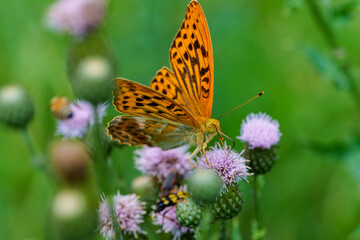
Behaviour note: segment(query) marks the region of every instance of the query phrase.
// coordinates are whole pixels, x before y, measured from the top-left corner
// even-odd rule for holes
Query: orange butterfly
[[[114,79],[115,85],[113,103],[119,112],[129,114],[115,117],[108,125],[107,130],[112,139],[131,146],[139,145],[158,146],[165,150],[188,144],[198,146],[189,158],[189,163],[191,158],[201,150],[204,154],[208,143],[217,133],[222,138],[220,134],[220,122],[216,119],[211,119],[211,115],[213,99],[214,75],[213,70],[213,54],[209,31],[206,19],[201,7],[197,1],[191,1],[187,8],[185,18],[170,48],[170,60],[172,71],[165,66],[157,72],[149,87],[140,84],[123,78]]]

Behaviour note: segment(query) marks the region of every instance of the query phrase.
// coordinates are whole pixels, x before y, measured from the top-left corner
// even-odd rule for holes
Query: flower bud
[[[51,207],[51,214],[54,226],[58,233],[61,237],[61,239],[87,239],[93,234],[97,224],[96,217],[96,211],[94,211],[86,195],[82,192],[78,190],[72,189],[63,189],[58,192],[54,197]]]
[[[84,181],[86,178],[89,165],[89,156],[84,145],[82,143],[74,141],[62,141],[55,143],[52,147],[51,152],[51,156],[55,172],[64,181],[70,183],[76,183]]]
[[[211,209],[213,214],[216,219],[230,219],[239,213],[242,208],[243,203],[242,194],[239,188],[239,184],[228,184],[223,190],[216,199],[216,201],[212,204],[211,205]]]
[[[187,183],[188,191],[193,198],[197,201],[208,202],[212,202],[215,200],[221,189],[222,184],[221,181],[216,173],[212,170],[208,169],[203,169],[205,170],[197,170],[192,173],[187,180]]]
[[[34,113],[34,106],[32,100],[28,94],[23,87],[16,85],[8,85],[0,88],[0,122],[2,122],[6,125],[17,128],[24,128],[33,117]]]
[[[197,204],[190,198],[189,198],[185,200],[177,203],[176,213],[177,221],[183,226],[191,228],[194,228],[199,225],[202,217],[202,208]]]
[[[98,34],[93,34],[82,41],[75,43],[70,50],[68,61],[68,66],[69,78],[77,97],[88,101],[96,105],[99,103],[105,102],[112,98],[112,80],[115,76],[115,71],[113,62],[106,44],[102,36]]]
[[[275,163],[277,159],[277,152],[278,146],[276,145],[271,146],[269,149],[255,148],[251,148],[247,145],[246,145],[244,153],[244,157],[250,161],[246,164],[248,164],[250,168],[250,170],[249,171],[255,174],[263,174],[269,171]]]

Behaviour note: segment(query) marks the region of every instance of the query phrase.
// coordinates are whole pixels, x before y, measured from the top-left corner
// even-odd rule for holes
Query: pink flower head
[[[84,101],[78,101],[74,103],[70,103],[70,107],[72,112],[72,117],[64,120],[58,120],[56,135],[62,135],[66,138],[73,138],[80,137],[80,138],[84,136],[89,126],[91,127],[94,123],[94,109],[93,105],[88,102]],[[98,118],[100,122],[103,117],[107,106],[104,104],[99,104],[97,108],[98,112]]]
[[[167,150],[163,150],[158,147],[149,147],[145,146],[135,152],[136,156],[135,161],[137,168],[144,174],[157,177],[161,179],[165,179],[171,171],[175,169],[181,175],[185,176],[189,171],[192,168],[187,159],[191,155],[185,151],[189,148],[185,147],[181,147],[173,149]]]
[[[236,138],[249,144],[250,147],[257,148],[269,149],[273,145],[278,143],[282,134],[279,129],[279,125],[278,121],[274,120],[268,115],[261,112],[257,114],[252,113],[247,116],[245,121],[244,119],[241,126],[241,135]]]
[[[49,27],[57,31],[61,31],[69,33],[78,36],[85,35],[91,30],[95,28],[99,25],[103,18],[105,11],[105,5],[103,0],[60,0],[51,5],[47,13],[47,23]]]
[[[125,232],[132,234],[137,238],[137,233],[141,233],[145,234],[145,232],[139,228],[139,224],[143,222],[143,217],[145,213],[144,208],[145,203],[141,202],[139,198],[136,194],[122,195],[118,192],[113,198],[115,216],[118,223],[121,229]]]
[[[106,239],[115,239],[115,233],[111,217],[110,211],[109,204],[108,200],[104,197],[102,197],[102,201],[100,204],[98,212],[99,212],[100,228],[100,234]]]
[[[218,143],[213,147],[210,148],[210,150],[206,151],[206,156],[209,163],[210,167],[208,165],[204,156],[200,156],[197,161],[199,168],[205,169],[209,168],[214,170],[219,176],[223,183],[227,184],[231,184],[233,181],[237,182],[241,180],[246,180],[246,177],[250,175],[248,171],[249,167],[246,164],[247,160],[243,158],[240,154],[230,149],[225,142],[225,149],[221,147],[219,143]]]
[[[162,226],[162,230],[166,233],[171,233],[173,236],[173,240],[180,240],[182,235],[183,234],[188,232],[192,230],[179,224],[176,217],[176,207],[172,206],[173,207],[168,207],[161,211],[157,214],[156,215],[153,221],[154,224]]]

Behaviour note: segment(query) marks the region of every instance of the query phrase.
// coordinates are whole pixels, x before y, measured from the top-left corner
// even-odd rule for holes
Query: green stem
[[[350,86],[350,90],[358,105],[360,106],[360,94],[357,89],[356,83],[356,79],[351,72],[351,63],[346,59],[335,54],[339,50],[343,49],[340,45],[331,26],[328,22],[325,17],[320,10],[319,6],[315,0],[307,0],[306,2],[309,8],[310,12],[322,34],[327,44],[333,53],[333,58],[339,68],[348,80]]]
[[[88,134],[87,140],[87,144],[90,149],[94,163],[94,169],[96,177],[97,182],[101,192],[105,194],[111,194],[113,189],[113,184],[114,176],[112,171],[109,166],[108,156],[109,150],[109,144],[107,141],[105,132],[104,127],[99,120],[97,113],[97,107],[94,107],[95,111],[94,124],[90,130],[90,134]]]
[[[225,220],[221,220],[220,231],[220,233],[219,240],[231,240],[231,237],[229,233],[229,221]]]
[[[258,176],[254,175],[252,186],[252,192],[254,208],[255,224],[254,222],[252,237],[253,240],[261,240],[265,239],[265,229],[263,226],[261,210],[259,201],[259,197],[261,194],[261,187],[259,187],[258,182]]]
[[[49,173],[49,168],[46,162],[44,155],[41,153],[40,153],[39,149],[33,139],[34,138],[31,138],[27,127],[21,129],[22,136],[28,148],[31,155],[31,162],[34,167],[44,172],[49,178],[50,179],[52,178],[50,172]]]

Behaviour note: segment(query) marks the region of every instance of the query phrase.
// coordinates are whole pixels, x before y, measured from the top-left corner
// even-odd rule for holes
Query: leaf
[[[308,57],[310,61],[320,74],[326,79],[330,81],[337,87],[341,89],[349,89],[348,79],[331,58],[322,53],[316,49],[312,47],[307,47],[305,50]]]

